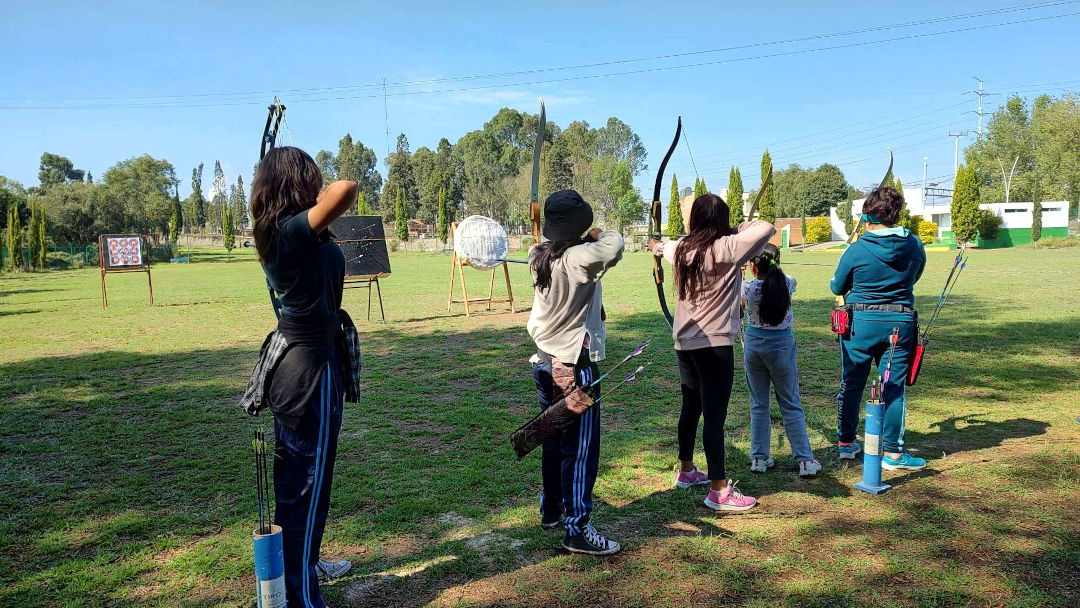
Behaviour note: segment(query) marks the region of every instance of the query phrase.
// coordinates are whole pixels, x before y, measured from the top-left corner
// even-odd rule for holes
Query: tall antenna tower
[[[983,98],[986,94],[984,91],[984,80],[977,77],[972,77],[979,82],[978,90],[971,91],[978,96],[978,121],[977,138],[981,140],[983,132],[983,118],[984,114],[983,109]]]
[[[386,79],[382,77],[382,84],[384,96],[384,111],[385,133],[385,142],[387,153],[387,158],[389,157],[390,151],[389,143],[390,131],[388,123],[388,109],[387,102]]]

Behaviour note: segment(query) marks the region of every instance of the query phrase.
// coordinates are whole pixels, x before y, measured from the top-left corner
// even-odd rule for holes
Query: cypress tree
[[[359,191],[357,197],[357,215],[374,215],[374,212],[366,201],[363,191]]]
[[[730,209],[730,216],[732,225],[736,225],[744,220],[743,211],[743,186],[739,169],[736,167],[732,167],[729,173],[728,198],[727,202]]]
[[[437,234],[441,242],[445,243],[448,237],[449,220],[446,203],[446,192],[445,187],[441,187],[438,196],[438,221]]]
[[[235,237],[234,212],[232,204],[225,204],[221,209],[222,224],[221,228],[223,236],[224,247],[226,250],[231,260],[231,252],[235,246]]]
[[[178,241],[181,231],[183,219],[183,215],[181,203],[178,194],[178,181],[175,186],[173,208],[170,221],[169,239],[172,251],[172,254],[175,258],[178,254]]]
[[[668,223],[667,221],[668,236],[672,238],[677,238],[686,232],[682,218],[678,185],[677,176],[673,174],[672,178],[671,195],[668,211]],[[655,233],[660,233],[660,226],[655,227]]]
[[[1036,175],[1033,191],[1033,201],[1034,201],[1032,213],[1032,226],[1031,230],[1033,243],[1037,246],[1038,241],[1041,239],[1042,223],[1042,203],[1041,205],[1042,194],[1039,185],[1038,177]]]
[[[774,200],[774,189],[771,184],[762,196],[759,204],[758,215],[761,220],[773,223],[776,221],[776,212]],[[760,172],[762,180],[771,172],[772,168],[771,156],[766,149],[761,159]]]
[[[403,190],[399,187],[397,190],[397,194],[395,208],[395,225],[398,238],[400,241],[405,242],[409,240],[407,220],[407,215]]]
[[[11,270],[16,271],[23,267],[22,242],[22,231],[20,218],[18,213],[17,206],[13,205],[9,211],[7,239],[7,245],[9,256],[11,259]]]
[[[955,182],[951,210],[951,220],[953,236],[958,244],[971,242],[976,236],[979,223],[979,193],[974,166],[961,166],[958,170]]]
[[[696,200],[697,196],[698,197],[708,193],[708,189],[707,188],[704,180],[702,177],[698,177],[695,182],[694,195]]]
[[[38,260],[38,240],[37,235],[38,211],[38,207],[35,201],[31,198],[30,205],[31,214],[28,234],[28,251],[29,255],[28,264],[28,269],[33,270],[37,264]]]
[[[47,250],[47,242],[46,219],[47,217],[43,199],[39,204],[39,208],[37,230],[36,238],[38,241],[38,265],[41,270],[46,270]]]

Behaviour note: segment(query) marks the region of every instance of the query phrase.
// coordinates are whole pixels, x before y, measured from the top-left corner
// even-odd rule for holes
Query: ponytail
[[[759,273],[763,274],[762,285],[762,295],[758,313],[760,318],[765,324],[775,326],[781,324],[786,316],[791,304],[791,297],[785,275],[780,267],[780,250],[774,245],[767,243],[761,252],[750,260]]]
[[[570,247],[583,243],[583,239],[575,239],[567,241],[546,241],[536,246],[532,254],[531,269],[535,276],[534,288],[541,291],[545,291],[551,286],[551,267],[554,261],[561,257]]]

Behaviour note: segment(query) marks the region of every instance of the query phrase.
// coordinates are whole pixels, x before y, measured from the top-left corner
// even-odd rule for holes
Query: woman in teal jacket
[[[883,374],[893,329],[899,328],[897,347],[894,352],[889,380],[883,390],[884,415],[882,436],[883,468],[890,470],[918,470],[925,467],[926,461],[904,452],[903,437],[905,402],[905,385],[910,359],[917,338],[913,288],[923,272],[926,259],[921,241],[906,228],[895,226],[904,203],[902,195],[892,188],[882,187],[870,193],[863,203],[863,219],[867,225],[866,231],[843,254],[830,285],[833,294],[846,296],[846,303],[852,306],[851,330],[841,338],[842,379],[838,393],[838,446],[840,459],[855,459],[862,449],[855,441],[863,395],[872,364],[878,364],[878,376]]]

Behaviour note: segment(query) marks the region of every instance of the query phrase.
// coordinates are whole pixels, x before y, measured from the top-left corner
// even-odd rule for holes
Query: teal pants
[[[839,340],[842,363],[842,378],[838,394],[838,440],[846,444],[855,440],[866,384],[873,365],[878,366],[874,381],[885,373],[891,334],[894,327],[899,327],[899,336],[892,360],[890,376],[881,398],[884,404],[882,445],[885,452],[903,452],[903,432],[905,421],[905,379],[908,373],[910,357],[915,341],[916,323],[912,316],[903,313],[870,311],[858,311],[853,313],[851,332]]]

